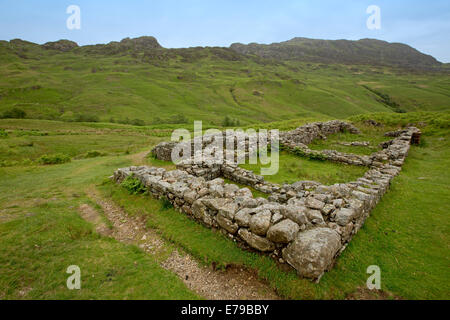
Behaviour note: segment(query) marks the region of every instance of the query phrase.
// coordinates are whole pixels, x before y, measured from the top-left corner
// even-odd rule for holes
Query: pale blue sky
[[[450,62],[450,0],[362,0],[358,1],[342,0],[224,0],[130,0],[126,1],[110,0],[0,0],[0,40],[8,40],[18,38],[39,43],[63,39],[70,39],[82,45],[117,41],[123,38],[147,35],[155,36],[162,45],[167,48],[198,46],[227,46],[235,42],[247,43],[251,42],[268,43],[284,41],[296,37],[304,37],[324,39],[348,39],[375,38],[393,42],[400,42],[408,44],[425,53],[432,55],[442,62]],[[73,4],[81,7],[81,30],[67,30],[66,25],[67,17],[66,8]],[[381,30],[367,30],[366,23],[368,16],[365,11],[369,5],[378,5],[381,9]]]

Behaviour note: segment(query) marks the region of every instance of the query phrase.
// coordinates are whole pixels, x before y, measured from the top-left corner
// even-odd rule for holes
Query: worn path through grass
[[[217,270],[210,266],[200,265],[195,258],[165,240],[152,229],[146,227],[145,216],[130,216],[124,210],[113,203],[101,197],[96,190],[89,189],[88,196],[101,207],[102,212],[112,224],[111,236],[118,241],[136,245],[144,251],[152,255],[163,268],[176,274],[186,285],[190,289],[206,299],[219,300],[238,300],[242,299],[261,300],[268,300],[279,299],[270,287],[260,281],[255,273],[242,267],[236,266],[221,270]],[[81,212],[93,212],[95,209],[87,205],[81,208]],[[97,223],[100,228],[102,223]]]

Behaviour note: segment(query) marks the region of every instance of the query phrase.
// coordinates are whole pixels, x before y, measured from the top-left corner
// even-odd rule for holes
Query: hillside
[[[407,45],[399,43],[391,43],[374,39],[364,39],[356,41],[342,40],[320,40],[304,38],[295,38],[288,41],[266,45],[253,43],[246,45],[237,43],[231,45],[231,49],[243,54],[249,54],[271,59],[288,60],[309,61],[325,63],[336,63],[355,64],[378,65],[407,68],[415,70],[439,68],[442,64],[431,56],[422,53]]]
[[[81,47],[71,40],[61,40],[40,45],[22,40],[0,41],[0,187],[0,300],[25,299],[115,300],[268,299],[272,298],[305,300],[320,299],[448,299],[450,288],[448,268],[450,173],[450,90],[449,63],[438,70],[424,70],[368,63],[370,55],[356,63],[318,61],[313,54],[307,60],[266,57],[219,47],[164,49],[153,36]],[[240,126],[244,128],[291,130],[308,123],[339,118],[352,122],[360,133],[339,132],[309,144],[313,151],[335,150],[358,155],[372,154],[393,138],[384,134],[413,125],[421,129],[420,144],[412,146],[400,172],[380,201],[367,194],[377,206],[331,270],[324,275],[319,283],[300,278],[294,270],[272,257],[247,250],[218,230],[209,229],[181,212],[165,197],[158,199],[133,176],[118,186],[109,177],[119,168],[144,165],[170,170],[177,168],[173,163],[156,159],[148,152],[162,141],[168,141],[175,128],[193,129],[193,120],[204,120],[204,129]],[[380,184],[359,178],[370,168],[326,161],[295,149],[293,154],[282,150],[278,163],[281,169],[266,181],[279,184],[313,180],[328,185],[353,181],[358,190],[379,194],[375,188],[383,190]],[[382,271],[382,290],[367,290],[367,267],[377,265]],[[69,265],[80,267],[82,290],[68,290]],[[323,194],[336,211],[363,202],[345,203],[343,199],[332,200]],[[385,169],[372,181],[384,181],[395,169],[378,162]],[[247,185],[254,198],[269,196],[248,185]],[[319,203],[311,189],[307,188],[296,196],[308,195]],[[346,197],[345,185],[329,188]],[[260,164],[242,164],[241,168],[260,170]],[[233,193],[241,208],[248,198]],[[321,211],[306,209],[308,215],[316,212],[322,217]],[[353,141],[367,142],[353,147]],[[403,151],[392,150],[391,157]],[[337,231],[348,232],[336,224]]]
[[[326,49],[330,56],[342,51],[337,63],[326,55],[321,62],[310,53],[311,60],[286,59],[285,49],[275,49],[269,46],[271,52],[279,52],[278,59],[266,59],[250,52],[236,53],[237,44],[230,48],[208,47],[177,49],[164,49],[154,37],[143,37],[100,45],[80,46],[66,39],[41,45],[21,40],[0,41],[0,116],[4,118],[22,118],[73,121],[95,121],[139,124],[179,124],[201,119],[210,125],[223,125],[226,117],[231,118],[230,124],[249,125],[253,123],[285,120],[307,117],[345,118],[352,115],[377,112],[442,111],[450,110],[448,72],[429,72],[377,65],[374,61],[377,49],[368,50],[370,39],[357,42],[363,48],[352,55],[345,51]],[[424,65],[433,66],[439,64],[434,59],[415,52]],[[381,46],[401,48],[407,51],[414,50],[406,46],[379,42]],[[297,39],[287,43],[298,53],[296,42],[305,42]],[[388,57],[393,61],[401,53],[399,48]],[[352,49],[356,44],[343,41]],[[350,65],[346,63],[352,61],[353,57],[360,57]]]

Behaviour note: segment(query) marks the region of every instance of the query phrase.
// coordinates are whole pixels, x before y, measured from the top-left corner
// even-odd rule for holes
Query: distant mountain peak
[[[119,42],[120,45],[129,47],[138,50],[157,49],[162,47],[158,42],[156,38],[152,36],[141,36],[143,37],[131,38],[128,37],[123,39]],[[110,42],[109,44],[113,43],[117,44],[117,42]]]
[[[338,63],[355,64],[382,65],[404,67],[416,69],[438,67],[442,65],[441,63],[431,56],[424,54],[413,48],[405,44],[397,43],[390,43],[382,40],[372,39],[361,39],[356,41],[350,40],[322,40],[296,37],[290,40],[278,43],[274,43],[266,45],[253,43],[246,45],[238,43],[232,44],[230,48],[241,54],[261,56],[262,58],[280,60],[297,60],[324,63]]]
[[[125,38],[120,41],[114,41],[104,44],[80,46],[75,42],[68,40],[62,40],[46,43],[42,45],[18,39],[0,42],[0,44],[9,47],[22,57],[30,57],[34,54],[26,51],[30,49],[40,48],[62,52],[76,51],[88,54],[113,55],[136,54],[143,51],[146,58],[157,57],[163,60],[175,55],[183,55],[183,59],[190,61],[196,57],[209,55],[206,51],[221,59],[237,61],[250,57],[260,59],[268,59],[276,62],[290,60],[317,63],[332,64],[367,65],[397,67],[414,70],[430,70],[439,69],[446,66],[431,56],[422,53],[406,44],[386,42],[382,40],[366,38],[358,40],[324,40],[296,37],[283,42],[268,44],[249,43],[251,44],[234,43],[228,48],[201,48],[167,49],[163,48],[154,36],[143,36],[135,38]]]
[[[42,45],[45,49],[57,50],[58,51],[66,52],[78,47],[78,45],[76,42],[64,39],[53,42],[48,42]]]

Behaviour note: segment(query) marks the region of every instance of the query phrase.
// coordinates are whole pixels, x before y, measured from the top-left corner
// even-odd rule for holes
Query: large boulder
[[[192,207],[192,212],[195,218],[196,218],[201,221],[202,221],[209,226],[211,226],[213,221],[212,222],[212,218],[208,213],[208,211],[205,205],[204,206],[201,200],[196,200],[198,201],[195,201]]]
[[[298,224],[303,225],[308,223],[308,220],[306,214],[307,208],[303,206],[297,205],[288,205],[281,207],[280,213],[284,216],[292,220]]]
[[[296,238],[287,248],[283,250],[283,259],[296,269],[299,275],[306,278],[317,279],[321,277],[323,273],[329,269],[332,265],[335,257],[341,247],[341,239],[337,231],[327,228],[315,228],[298,234]]]
[[[353,209],[349,208],[343,208],[336,212],[335,218],[335,222],[339,225],[342,226],[344,226],[348,224],[352,221],[355,216],[355,212]]]
[[[239,228],[238,224],[234,223],[229,219],[225,216],[223,214],[219,213],[216,218],[216,220],[219,225],[220,226],[231,234],[235,234],[238,230]]]
[[[183,197],[188,203],[192,204],[197,200],[198,194],[198,193],[190,189],[184,193]]]
[[[219,214],[221,214],[227,218],[231,220],[232,220],[235,218],[235,214],[238,209],[238,205],[232,202],[226,204],[222,207],[219,210]]]
[[[246,229],[239,229],[238,233],[241,238],[251,247],[257,250],[264,252],[268,252],[272,251],[276,248],[275,247],[274,243],[263,237],[254,234]]]
[[[292,241],[296,235],[300,228],[298,224],[289,219],[286,219],[276,224],[269,229],[267,234],[267,238],[272,241],[276,243],[288,243]]]
[[[229,199],[221,198],[216,198],[208,199],[210,198],[206,199],[201,199],[203,205],[204,205],[210,209],[218,212],[221,208],[225,206],[230,200]]]
[[[308,197],[306,201],[306,206],[309,208],[317,210],[321,210],[324,208],[325,204],[325,203],[317,199],[312,197]]]
[[[224,187],[224,191],[226,199],[227,198],[234,198],[235,194],[239,191],[239,187],[237,185],[233,184],[226,184]]]
[[[315,224],[319,225],[324,223],[324,220],[322,215],[320,211],[318,210],[307,209],[306,214],[309,220],[314,224]]]
[[[251,218],[251,214],[250,214],[248,209],[244,208],[236,213],[235,217],[235,221],[237,222],[239,226],[244,227],[249,227]]]
[[[272,215],[270,210],[264,210],[260,212],[259,212],[251,217],[250,222],[250,230],[254,233],[261,236],[265,236],[270,226],[271,220]]]

